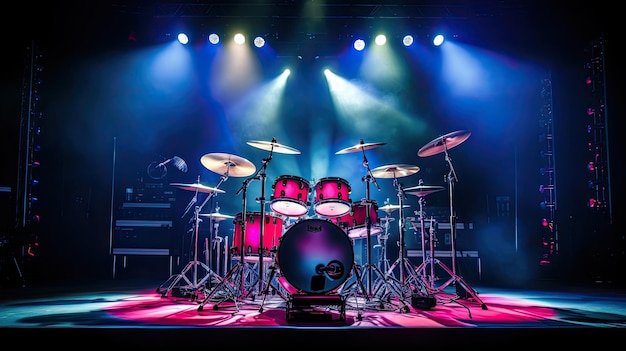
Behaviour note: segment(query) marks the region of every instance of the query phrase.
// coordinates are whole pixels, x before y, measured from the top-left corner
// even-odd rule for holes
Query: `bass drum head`
[[[300,291],[313,294],[324,294],[338,289],[350,276],[354,263],[354,254],[351,240],[340,227],[326,220],[320,219],[308,219],[295,224],[282,236],[277,255],[277,263],[284,278],[294,287]]]

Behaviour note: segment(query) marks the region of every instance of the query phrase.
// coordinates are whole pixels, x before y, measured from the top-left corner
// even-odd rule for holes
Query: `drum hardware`
[[[374,247],[379,249],[379,269],[383,272],[390,272],[390,263],[387,257],[387,240],[389,236],[389,228],[391,222],[395,221],[395,218],[391,217],[387,215],[379,220],[383,223],[384,234],[378,235],[378,244]],[[386,202],[389,202],[388,198]]]
[[[443,152],[445,156],[445,160],[449,167],[449,171],[446,177],[448,183],[451,233],[450,237],[451,247],[451,257],[452,267],[451,269],[441,262],[435,259],[435,262],[450,275],[449,279],[436,289],[431,286],[435,293],[441,291],[451,284],[460,284],[471,297],[476,301],[480,302],[482,310],[486,310],[487,306],[478,296],[477,292],[470,286],[465,281],[456,271],[456,214],[454,210],[454,183],[459,181],[454,169],[450,155],[449,150],[457,146],[467,140],[471,134],[469,131],[460,130],[440,136],[428,143],[418,150],[418,156],[425,157],[435,155]],[[433,226],[431,222],[431,233],[433,230]],[[423,231],[424,226],[421,222]]]
[[[395,210],[399,210],[399,241],[398,239],[399,253],[398,258],[390,267],[385,276],[385,278],[397,283],[401,292],[401,301],[405,299],[412,289],[421,288],[421,283],[416,274],[413,266],[405,255],[405,241],[404,237],[405,231],[405,223],[404,208],[408,208],[404,203],[406,196],[402,184],[399,182],[398,177],[405,177],[419,172],[420,168],[417,166],[402,164],[397,165],[388,165],[375,168],[376,172],[386,178],[392,178],[394,187],[397,189],[398,205],[387,204],[385,209],[390,212]],[[395,279],[393,272],[399,266],[399,278]]]
[[[228,171],[221,178],[219,184],[214,188],[205,186],[200,183],[200,176],[196,184],[191,184],[171,183],[171,185],[184,190],[193,190],[194,194],[183,215],[183,218],[192,206],[197,203],[198,192],[209,193],[201,205],[195,206],[193,218],[194,248],[193,260],[189,262],[178,275],[170,277],[162,286],[171,280],[171,282],[165,290],[160,293],[165,297],[182,279],[188,284],[181,288],[190,290],[192,302],[198,300],[198,291],[200,287],[204,287],[207,280],[214,278],[221,281],[221,277],[216,273],[205,263],[198,261],[198,244],[199,236],[200,212],[210,199],[217,193],[224,193],[225,191],[219,189],[219,186],[228,179]],[[199,280],[199,267],[203,268],[206,272],[205,276]],[[187,275],[192,270],[192,276],[191,281]]]
[[[381,287],[392,288],[385,279],[377,280],[382,283],[378,285],[375,291],[373,289],[374,283],[373,276],[376,272],[380,278],[385,276],[376,265],[372,264],[372,242],[371,238],[372,228],[372,223],[370,211],[372,204],[370,193],[370,183],[373,182],[380,191],[380,189],[372,170],[370,169],[368,159],[364,151],[384,145],[386,143],[364,143],[362,139],[360,143],[354,146],[339,151],[335,154],[340,154],[356,152],[362,152],[363,156],[363,165],[367,171],[366,175],[362,177],[362,181],[366,183],[366,197],[361,203],[365,205],[365,221],[367,253],[367,259],[365,264],[361,267],[355,266],[355,271],[356,279],[355,286],[356,290],[361,289],[367,302],[371,302]],[[360,270],[365,271],[365,275],[361,274]],[[359,310],[358,318],[362,317]],[[401,300],[405,308],[407,308],[403,301]]]
[[[257,199],[260,204],[259,242],[264,244],[264,234],[266,221],[265,200],[265,194],[266,172],[267,165],[271,162],[274,152],[290,154],[300,154],[298,150],[277,143],[274,137],[271,142],[259,141],[248,141],[247,144],[254,147],[269,151],[269,154],[267,158],[262,159],[262,166],[255,172],[256,167],[248,161],[246,162],[239,160],[241,164],[248,165],[246,170],[253,170],[245,175],[253,175],[244,180],[241,187],[236,193],[236,195],[243,192],[241,220],[234,224],[239,225],[241,229],[241,236],[239,245],[240,251],[240,260],[230,271],[220,285],[222,286],[234,276],[238,276],[240,280],[239,298],[244,298],[251,294],[255,285],[260,284],[258,288],[259,293],[265,291],[264,286],[264,267],[267,262],[264,262],[265,250],[262,244],[259,245],[258,260],[258,274],[249,287],[248,295],[244,295],[246,288],[246,277],[250,277],[249,271],[252,269],[246,259],[246,248],[247,200],[247,190],[249,182],[253,180],[261,180],[261,196]],[[203,307],[215,294],[217,287],[201,302],[198,310],[201,311]],[[212,164],[217,166],[220,162],[213,162]],[[216,303],[213,308],[218,308]],[[229,154],[228,160],[232,159]],[[238,298],[234,296],[234,301]],[[234,292],[230,289],[230,293]]]
[[[205,252],[207,264],[210,268],[213,261],[211,256],[211,252],[215,251],[217,255],[215,262],[216,262],[216,270],[218,273],[221,269],[220,265],[222,260],[221,255],[221,245],[224,238],[218,235],[219,231],[219,222],[229,219],[233,219],[234,216],[222,214],[219,212],[220,208],[217,201],[215,207],[215,212],[206,214],[199,214],[199,216],[209,218],[211,231],[211,240],[212,244],[210,249],[207,247]]]

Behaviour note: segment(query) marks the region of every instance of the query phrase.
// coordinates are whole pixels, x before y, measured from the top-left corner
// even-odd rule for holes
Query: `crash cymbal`
[[[289,147],[278,143],[274,140],[270,141],[265,141],[254,140],[246,142],[249,145],[263,150],[286,154],[300,154],[300,151],[294,148]]]
[[[388,204],[377,209],[388,213],[390,213],[396,210],[400,209],[400,205],[394,205]],[[408,208],[411,206],[409,205],[403,205],[403,208]]]
[[[216,221],[220,221],[228,219],[234,219],[235,217],[230,215],[226,215],[218,213],[210,213],[208,214],[199,214],[199,216],[204,217],[208,217]]]
[[[437,138],[428,143],[418,150],[418,156],[423,157],[431,156],[445,151],[450,149],[460,144],[469,138],[471,134],[469,131],[461,130],[452,132]]]
[[[419,172],[420,168],[417,166],[406,164],[392,164],[378,167],[372,170],[372,176],[379,178],[395,178],[408,176]]]
[[[256,170],[255,165],[247,159],[234,155],[226,153],[210,153],[202,156],[201,158],[201,162],[203,166],[212,171],[219,174],[226,174],[235,177],[242,177],[252,175]]]
[[[406,188],[404,189],[406,194],[414,195],[419,197],[423,197],[432,193],[444,190],[444,186],[433,186],[423,185],[419,185],[417,186]]]
[[[203,193],[225,193],[225,191],[217,188],[210,187],[200,184],[192,183],[194,184],[174,183],[170,183],[170,185],[185,190],[202,192]]]
[[[335,154],[342,154],[358,152],[363,150],[367,150],[379,147],[384,145],[387,144],[383,142],[373,143],[364,143],[361,139],[360,143],[350,147],[342,149],[342,150],[336,152]]]

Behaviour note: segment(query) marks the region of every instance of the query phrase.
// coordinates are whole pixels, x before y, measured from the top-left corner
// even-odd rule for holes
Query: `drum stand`
[[[394,176],[394,186],[398,189],[399,211],[400,211],[399,218],[399,257],[390,267],[387,271],[385,278],[390,279],[401,286],[397,289],[402,292],[401,299],[409,297],[412,291],[423,287],[413,266],[405,255],[405,244],[404,237],[405,231],[404,202],[405,194],[401,184],[398,181],[397,177]],[[395,279],[393,272],[397,266],[399,269],[399,279]]]
[[[241,239],[239,244],[240,256],[240,260],[230,271],[218,286],[210,293],[205,298],[200,304],[198,310],[201,311],[206,303],[219,291],[234,277],[239,278],[239,290],[236,289],[234,285],[228,287],[228,295],[232,296],[237,310],[237,296],[241,299],[247,297],[255,291],[253,289],[256,284],[260,284],[258,288],[259,294],[268,290],[263,287],[264,277],[264,264],[265,249],[263,246],[263,238],[265,227],[265,191],[266,169],[269,162],[271,161],[273,152],[270,150],[269,157],[262,160],[263,165],[259,169],[252,177],[246,179],[236,195],[243,191],[242,212],[241,222],[236,224],[241,226]],[[261,209],[261,218],[259,240],[260,244],[259,249],[258,275],[254,276],[254,270],[245,259],[246,254],[245,249],[245,229],[247,221],[246,217],[247,199],[247,192],[248,182],[261,179],[261,197],[259,198]],[[246,281],[251,282],[246,290]],[[215,310],[219,303],[212,306]],[[254,301],[254,295],[252,297]]]
[[[378,259],[379,264],[378,267],[381,272],[390,272],[390,265],[389,261],[387,257],[387,247],[386,245],[389,234],[389,222],[394,220],[392,219],[394,218],[386,216],[387,217],[381,218],[381,221],[385,222],[384,227],[384,234],[378,236],[378,243],[377,247],[380,249]]]
[[[198,291],[201,287],[205,288],[205,284],[209,279],[214,278],[221,282],[222,278],[216,273],[205,263],[198,261],[198,250],[199,228],[200,219],[199,216],[201,210],[206,204],[216,193],[211,191],[200,206],[195,206],[193,220],[194,226],[193,230],[194,234],[194,255],[193,260],[188,263],[178,275],[170,277],[161,287],[167,284],[168,280],[171,282],[164,291],[157,289],[157,292],[161,293],[162,297],[166,297],[171,290],[183,279],[187,284],[178,288],[188,290],[192,293],[191,300],[194,301],[198,300]],[[198,190],[196,188],[196,193],[188,205],[183,217],[194,203],[196,203]],[[202,267],[206,272],[205,276],[198,281],[199,267]],[[222,176],[220,181],[216,187],[217,189],[228,177],[227,173]],[[190,281],[188,274],[192,270],[192,277]],[[198,184],[200,183],[198,178]]]
[[[362,272],[359,272],[359,267],[355,263],[356,289],[361,289],[367,302],[372,302],[374,297],[378,294],[380,288],[384,288],[383,293],[387,291],[394,293],[400,296],[401,292],[394,289],[394,286],[388,282],[385,276],[376,265],[372,265],[371,238],[371,221],[370,208],[372,205],[370,194],[370,182],[374,182],[378,186],[375,179],[372,174],[364,150],[363,151],[363,164],[367,169],[367,175],[362,178],[366,185],[366,198],[362,200],[366,207],[366,224],[367,262],[360,268]],[[375,271],[378,275],[378,284],[374,284],[373,277]],[[408,307],[401,297],[399,302],[402,302],[404,310],[408,311]],[[378,306],[382,309],[384,306],[382,298]],[[377,286],[374,291],[373,285]],[[361,274],[364,270],[365,274]],[[362,281],[365,280],[366,285]],[[392,299],[389,296],[389,301]]]
[[[433,282],[426,288],[431,292],[436,294],[442,291],[451,284],[458,284],[476,301],[480,303],[483,310],[487,309],[486,304],[479,298],[477,293],[472,287],[467,284],[463,278],[456,273],[456,257],[457,255],[455,243],[456,239],[456,216],[453,205],[454,182],[458,181],[446,146],[445,151],[445,159],[449,166],[450,170],[447,176],[449,195],[450,222],[451,230],[450,240],[451,244],[451,258],[452,268],[447,267],[445,264],[433,257],[433,241],[434,232],[433,223],[432,219],[430,228],[431,236],[429,239],[430,243],[430,256],[428,260],[424,260],[417,270],[422,270],[428,262],[431,264],[431,281],[433,278],[434,272],[434,268],[433,264],[437,264],[451,276],[448,280],[438,287],[434,287]],[[424,220],[422,215],[420,215],[422,229],[422,248],[423,255],[425,254],[424,245]],[[421,201],[420,206],[421,209]]]

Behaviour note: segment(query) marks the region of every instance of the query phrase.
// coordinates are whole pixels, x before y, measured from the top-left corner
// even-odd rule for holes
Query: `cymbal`
[[[400,209],[400,205],[393,205],[389,204],[381,207],[377,209],[383,211],[390,213],[396,210]],[[411,206],[409,205],[403,205],[403,208],[408,208]]]
[[[207,214],[199,214],[199,216],[204,217],[208,217],[214,219],[212,220],[220,221],[228,219],[234,219],[235,217],[230,215],[226,215],[218,213],[211,213]]]
[[[198,192],[207,193],[225,193],[225,191],[217,188],[210,187],[200,184],[192,183],[194,184],[174,183],[170,183],[171,186],[174,186],[184,190],[195,191],[197,190]]]
[[[255,165],[247,159],[235,155],[224,153],[211,153],[201,156],[201,162],[203,166],[212,171],[219,174],[228,174],[229,176],[238,177],[248,176],[252,174],[256,171]]]
[[[383,217],[378,219],[380,220],[378,221],[383,222],[392,222],[396,219],[392,217]]]
[[[294,148],[283,145],[278,143],[274,140],[270,141],[271,142],[265,141],[254,140],[246,142],[249,145],[261,149],[274,152],[286,154],[300,154],[300,151]]]
[[[419,185],[413,187],[405,188],[405,193],[412,195],[415,195],[419,197],[423,197],[432,193],[444,190],[444,186],[433,186],[423,185]]]
[[[403,177],[411,175],[419,172],[420,168],[417,166],[406,164],[392,164],[378,167],[372,170],[372,176],[380,178],[392,178]]]
[[[468,139],[471,134],[469,131],[461,130],[452,132],[437,138],[428,143],[418,150],[418,156],[425,157],[437,154],[453,148]]]
[[[384,145],[387,144],[383,142],[373,143],[364,143],[362,139],[360,143],[350,147],[337,151],[335,154],[342,154],[358,152],[362,150],[367,150],[379,147]]]

